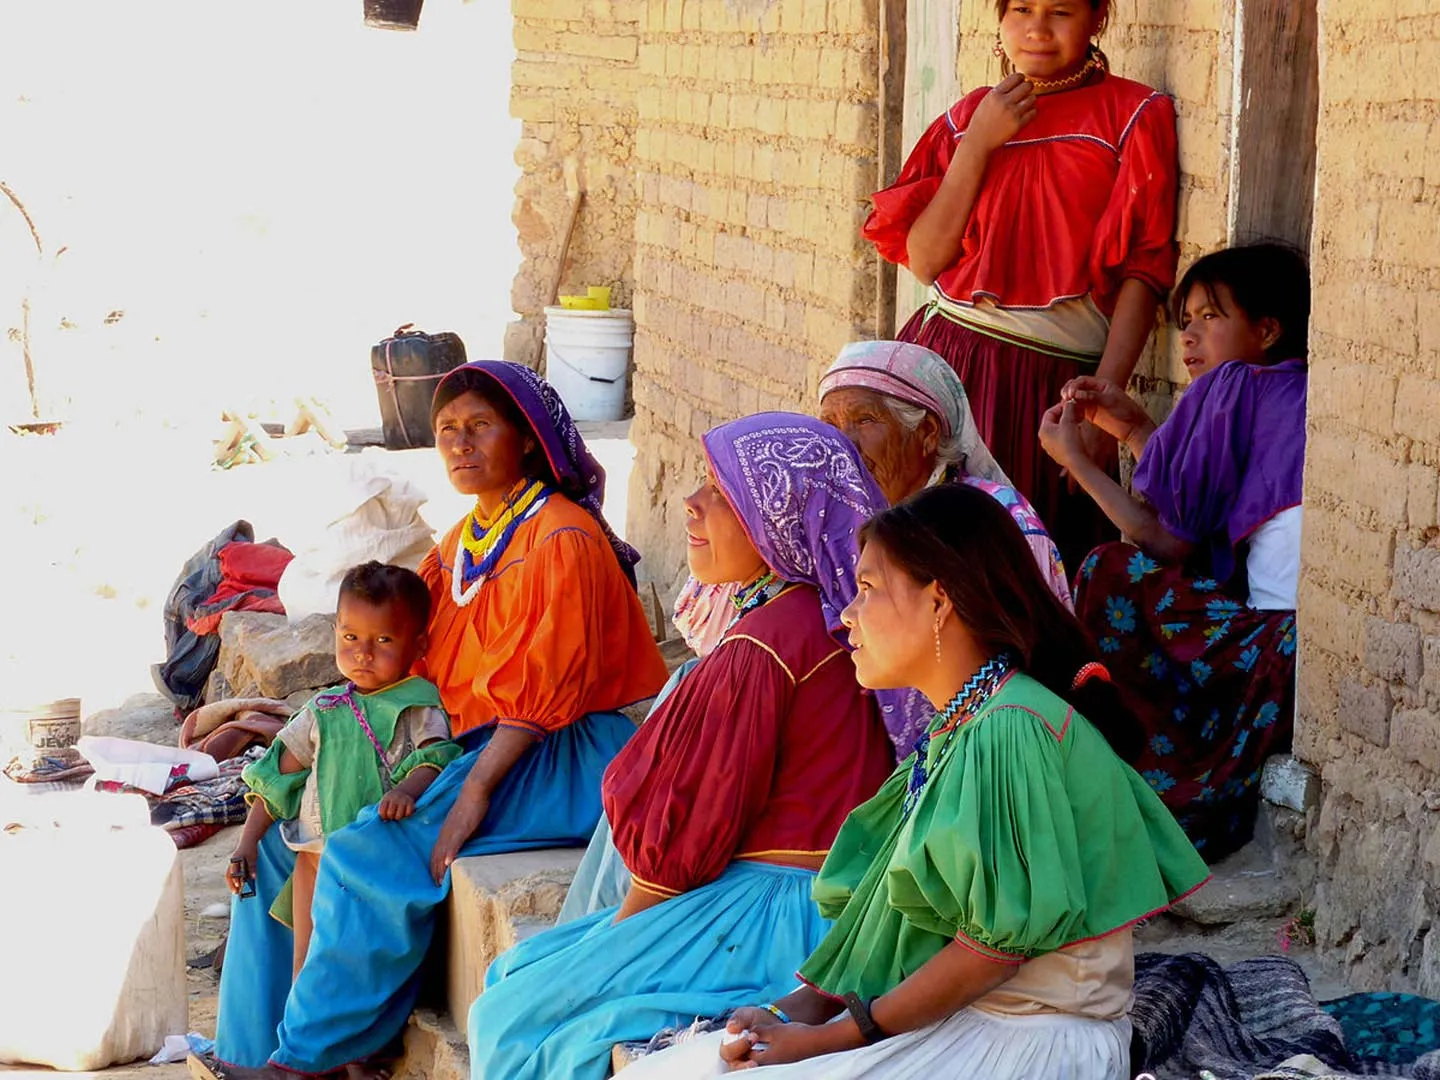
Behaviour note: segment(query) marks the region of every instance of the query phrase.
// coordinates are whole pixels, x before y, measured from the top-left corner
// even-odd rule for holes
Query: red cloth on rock
[[[848,654],[827,631],[816,590],[797,584],[743,618],[679,685],[614,759],[605,775],[602,797],[616,846],[638,887],[667,896],[694,889],[716,878],[734,858],[752,858],[764,861],[825,854],[849,811],[872,795],[894,767],[891,744],[872,698],[860,689]]]
[[[233,541],[221,547],[217,555],[223,576],[215,590],[195,611],[186,623],[188,629],[199,636],[215,632],[223,615],[230,611],[249,611],[281,614],[285,612],[276,592],[281,575],[294,556],[291,552],[277,544]]]

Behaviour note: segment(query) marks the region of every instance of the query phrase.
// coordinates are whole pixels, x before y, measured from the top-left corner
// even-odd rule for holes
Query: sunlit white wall
[[[499,0],[428,0],[418,33],[366,29],[359,0],[8,0],[0,6],[0,176],[28,206],[46,249],[39,257],[20,216],[0,197],[0,408],[9,422],[24,400],[20,349],[4,330],[20,325],[20,300],[30,297],[32,350],[47,411],[74,417],[185,421],[227,406],[281,411],[295,394],[320,395],[352,426],[378,423],[368,365],[368,347],[405,321],[461,333],[472,356],[499,356],[518,253],[511,219],[518,124],[509,118],[510,5]]]

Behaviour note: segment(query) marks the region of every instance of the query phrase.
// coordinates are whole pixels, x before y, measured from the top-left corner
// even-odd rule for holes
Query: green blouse
[[[849,814],[814,884],[813,897],[834,927],[799,971],[800,977],[828,994],[856,993],[864,999],[890,991],[953,940],[995,961],[1017,964],[1063,947],[1110,934],[1168,906],[1206,881],[1209,871],[1167,809],[1139,775],[1119,759],[1091,723],[1031,677],[1016,672],[952,736],[934,733],[927,753],[928,780],[909,819],[900,818],[913,758],[906,758],[873,798]]]
[[[389,789],[422,765],[441,770],[463,753],[457,744],[448,740],[412,750],[394,765],[384,759],[343,698],[322,706],[319,702],[336,700],[348,689],[343,685],[319,692],[306,706],[314,715],[322,745],[314,754],[314,767],[323,833],[327,835],[353,822],[363,808],[378,802]],[[437,687],[426,679],[411,677],[369,695],[355,690],[350,700],[361,709],[380,747],[389,748],[395,740],[399,718],[410,707],[444,708]],[[286,747],[283,731],[263,757],[245,768],[241,776],[250,789],[250,799],[263,798],[273,820],[290,820],[299,816],[305,785],[313,773],[310,767],[288,774],[280,772],[280,761]]]

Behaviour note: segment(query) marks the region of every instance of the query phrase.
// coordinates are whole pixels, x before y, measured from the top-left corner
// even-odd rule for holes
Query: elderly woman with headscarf
[[[844,436],[812,417],[771,413],[723,425],[703,437],[710,475],[685,501],[689,564],[696,579],[713,585],[736,583],[740,601],[721,640],[659,706],[606,771],[603,787],[605,813],[632,881],[623,902],[529,939],[494,961],[468,1019],[473,1079],[525,1080],[608,1077],[612,1044],[789,990],[799,964],[824,936],[827,926],[810,899],[814,874],[847,812],[875,792],[894,761],[872,699],[860,691],[838,614],[853,597],[857,531],[884,500]]]
[[[382,821],[372,808],[328,838],[314,893],[315,930],[305,962],[292,987],[291,933],[267,914],[295,860],[272,829],[257,858],[254,898],[234,902],[229,963],[222,974],[216,1055],[236,1077],[263,1067],[310,1076],[346,1070],[354,1077],[385,1071],[373,1059],[400,1035],[418,994],[418,970],[431,941],[437,908],[449,892],[450,866],[458,856],[577,844],[590,835],[601,812],[599,778],[635,728],[617,709],[656,693],[666,672],[632,583],[637,554],[612,533],[601,514],[604,475],[552,387],[520,364],[482,360],[454,369],[437,387],[432,414],[438,452],[457,491],[476,497],[473,511],[453,527],[419,567],[432,595],[427,648],[415,671],[436,683],[464,755],[445,768],[404,821]]]
[[[985,491],[1006,507],[1022,531],[1051,590],[1069,607],[1069,592],[1059,552],[1030,503],[1015,489],[981,438],[960,379],[942,357],[926,347],[899,341],[868,341],[845,346],[820,381],[820,418],[843,431],[857,447],[891,506],[922,489],[943,482],[961,482]]]
[[[1012,485],[981,438],[962,385],[954,370],[937,354],[922,346],[898,341],[871,341],[848,344],[820,380],[820,417],[847,434],[892,506],[923,489],[943,483],[959,483],[982,490],[1002,505],[1018,525],[1049,588],[1068,610],[1072,605],[1064,569],[1058,549],[1030,504]],[[890,689],[877,692],[883,718],[901,759],[911,752],[932,715],[922,694],[912,689]]]
[[[1031,504],[1016,490],[980,436],[962,382],[945,360],[926,347],[899,341],[865,341],[845,346],[820,381],[820,418],[843,432],[852,442],[891,506],[924,488],[942,482],[962,482],[985,491],[1004,505],[1021,529],[1049,586],[1068,608],[1072,606],[1060,553]],[[674,624],[693,650],[702,655],[717,641],[728,620],[733,592],[726,587],[708,586],[691,577],[682,588],[674,609]]]

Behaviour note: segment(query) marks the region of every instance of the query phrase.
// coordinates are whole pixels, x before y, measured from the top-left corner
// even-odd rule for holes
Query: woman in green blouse
[[[834,927],[798,973],[802,986],[775,1003],[738,1010],[728,1028],[632,1065],[633,1077],[714,1075],[736,1067],[775,1067],[777,1078],[934,1077],[1010,1080],[1043,1076],[1082,1080],[1122,1080],[1130,1075],[1128,1008],[1133,980],[1132,925],[1199,887],[1207,868],[1156,795],[1122,758],[1134,758],[1140,736],[1082,627],[1046,586],[1018,528],[1003,507],[979,490],[946,484],[923,492],[872,519],[862,534],[858,597],[844,612],[860,683],[873,689],[917,686],[938,710],[925,736],[873,799],[851,812],[817,878],[813,896]]]

